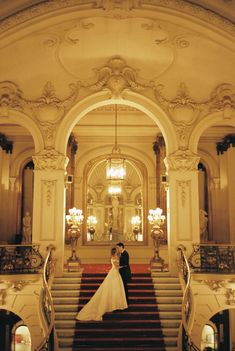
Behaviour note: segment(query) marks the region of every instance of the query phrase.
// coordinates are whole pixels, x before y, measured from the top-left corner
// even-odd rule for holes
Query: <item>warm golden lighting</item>
[[[121,156],[121,152],[119,146],[118,148],[117,139],[117,106],[115,103],[115,143],[112,152],[111,156],[107,159],[106,176],[106,178],[112,181],[123,180],[125,179],[126,173],[125,159]]]
[[[118,185],[112,184],[114,185],[110,185],[108,189],[108,193],[111,195],[117,195],[121,193],[121,189],[122,190],[120,185]]]
[[[97,220],[96,216],[88,216],[87,221],[88,226],[93,226],[97,224]]]
[[[141,221],[140,218],[140,216],[133,216],[131,220],[132,225],[136,226],[140,225]]]
[[[84,217],[81,209],[76,209],[75,207],[71,209],[69,209],[69,215],[66,215],[66,220],[69,225],[76,226],[81,225]]]
[[[148,219],[149,223],[155,226],[160,227],[164,224],[165,219],[165,215],[162,215],[163,210],[161,208],[157,208],[154,210],[150,209],[149,212]]]

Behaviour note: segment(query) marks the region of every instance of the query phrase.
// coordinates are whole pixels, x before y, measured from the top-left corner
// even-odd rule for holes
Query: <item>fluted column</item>
[[[189,150],[184,151],[179,150],[165,158],[165,162],[168,174],[167,206],[168,218],[168,233],[169,261],[171,273],[172,272],[176,271],[177,248],[180,243],[184,245],[189,253],[192,251],[192,242],[200,242],[199,215],[199,205],[198,182],[198,175],[197,166],[200,158]]]
[[[53,149],[46,149],[33,156],[34,166],[34,189],[33,212],[33,221],[32,240],[41,244],[42,252],[46,252],[46,248],[49,244],[53,244],[56,249],[55,253],[57,261],[56,268],[56,272],[60,274],[63,270],[64,258],[64,245],[65,203],[65,171],[68,161],[67,157]]]

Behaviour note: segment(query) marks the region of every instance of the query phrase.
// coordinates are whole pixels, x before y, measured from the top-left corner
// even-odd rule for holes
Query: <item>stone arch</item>
[[[25,128],[29,131],[34,141],[35,153],[39,152],[44,147],[44,143],[42,135],[40,130],[37,124],[29,117],[25,114],[19,111],[13,110],[9,110],[9,116],[5,116],[0,118],[0,124],[17,124],[24,127]]]
[[[225,119],[223,116],[223,111],[219,111],[221,112],[215,112],[203,118],[200,122],[195,125],[193,130],[190,136],[189,143],[189,149],[196,153],[198,152],[198,146],[199,140],[201,136],[205,130],[212,126],[221,125],[231,126],[235,127],[235,119]]]
[[[106,91],[102,91],[91,95],[82,100],[71,109],[67,114],[60,125],[56,136],[55,145],[56,150],[64,154],[66,153],[67,142],[70,134],[73,128],[78,121],[89,112],[96,108],[106,105],[119,104],[132,106],[140,110],[150,117],[159,127],[163,135],[166,146],[167,154],[174,152],[177,148],[178,145],[177,138],[173,125],[166,113],[154,102],[148,98],[140,94],[128,91],[125,92],[125,99],[119,98],[110,98],[110,94]]]
[[[34,155],[34,149],[30,148],[31,149],[26,149],[19,154],[17,156],[14,160],[12,164],[11,171],[11,176],[19,176],[21,173],[24,167],[30,160],[31,159],[32,161],[32,155]]]
[[[215,160],[209,153],[204,150],[199,149],[198,152],[200,158],[206,166],[211,178],[219,177],[219,169],[218,165]]]

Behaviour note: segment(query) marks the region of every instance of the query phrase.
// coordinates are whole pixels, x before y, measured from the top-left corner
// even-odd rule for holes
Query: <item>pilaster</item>
[[[53,149],[46,149],[33,156],[34,166],[34,190],[33,213],[33,217],[32,240],[41,244],[41,252],[45,252],[48,245],[50,244],[54,245],[56,249],[55,254],[57,260],[56,271],[59,275],[63,270],[64,258],[64,248],[65,200],[65,171],[68,161],[67,157]]]
[[[167,202],[168,234],[169,260],[170,270],[173,274],[177,269],[176,263],[177,255],[177,249],[178,245],[183,244],[190,253],[192,242],[200,242],[199,215],[199,205],[198,182],[198,174],[197,167],[199,160],[198,155],[194,154],[189,150],[179,150],[164,159],[167,168],[168,178]]]

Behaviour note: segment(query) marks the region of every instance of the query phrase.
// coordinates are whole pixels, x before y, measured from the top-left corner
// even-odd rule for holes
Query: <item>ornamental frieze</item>
[[[41,123],[48,122],[52,123],[56,123],[62,118],[65,113],[73,104],[77,98],[79,89],[78,83],[69,85],[70,93],[68,97],[64,99],[61,99],[56,96],[55,89],[51,82],[47,82],[44,87],[41,96],[33,100],[28,99],[24,97],[22,92],[18,85],[13,82],[7,81],[2,81],[0,84],[0,112],[2,112],[2,109],[11,109],[20,111],[24,111],[28,115],[37,119]]]
[[[57,170],[65,170],[68,162],[68,158],[54,149],[44,149],[37,154],[33,156],[32,156],[35,168],[33,169],[38,170],[44,170],[48,171]]]
[[[96,0],[58,0],[54,1],[49,1],[36,4],[2,20],[0,27],[0,34],[19,25],[24,24],[29,21],[47,13],[65,8],[73,7],[73,12],[75,6],[77,11],[85,9],[95,10],[99,9],[103,11],[103,15],[110,16],[110,13],[113,17],[122,18],[131,14],[133,16],[133,10],[144,9],[150,9],[154,12],[159,11],[162,7],[172,9],[183,12],[183,13],[194,16],[210,24],[215,25],[233,35],[235,34],[235,27],[233,23],[216,13],[204,8],[198,4],[194,4],[181,0],[177,1],[173,0]]]

